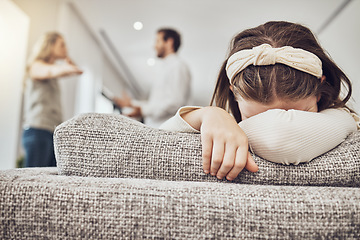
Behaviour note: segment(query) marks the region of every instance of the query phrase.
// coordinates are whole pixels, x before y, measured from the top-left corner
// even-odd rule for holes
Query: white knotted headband
[[[228,59],[226,67],[226,72],[230,82],[236,74],[243,70],[250,65],[258,66],[273,65],[276,63],[281,63],[291,67],[298,70],[308,73],[320,79],[322,76],[322,63],[320,59],[314,54],[305,50],[298,48],[294,48],[290,46],[286,46],[278,48],[274,48],[268,44],[262,44],[262,45],[249,49],[242,50],[235,53]]]

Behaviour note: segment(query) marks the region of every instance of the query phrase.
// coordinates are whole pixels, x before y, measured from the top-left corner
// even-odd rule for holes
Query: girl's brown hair
[[[344,107],[351,96],[352,89],[351,82],[344,73],[333,61],[320,46],[312,32],[307,28],[301,25],[282,21],[278,22],[272,21],[254,28],[248,29],[235,36],[231,42],[229,55],[221,68],[210,105],[215,105],[224,109],[231,113],[239,123],[241,120],[241,114],[236,99],[239,97],[265,104],[271,103],[275,97],[285,100],[292,99],[302,99],[311,96],[319,96],[318,107],[319,111],[329,108],[335,108]],[[265,43],[269,44],[273,47],[291,46],[295,48],[300,48],[313,53],[319,57],[322,62],[323,74],[326,78],[324,82],[309,74],[279,63],[267,66],[249,66],[235,76],[232,81],[233,91],[230,90],[230,83],[225,70],[227,59],[236,52],[246,49],[250,49]],[[340,99],[341,84],[344,86],[347,92],[344,98]]]

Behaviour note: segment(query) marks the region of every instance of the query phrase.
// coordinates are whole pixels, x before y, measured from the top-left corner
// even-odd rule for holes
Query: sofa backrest
[[[161,130],[148,127],[136,121],[120,115],[90,113],[77,116],[65,122],[57,127],[54,134],[55,152],[59,174],[68,175],[119,178],[135,178],[158,179],[176,181],[224,181],[203,173],[201,155],[201,143],[199,134],[178,133]],[[259,167],[259,172],[253,173],[243,170],[232,183],[283,185],[347,186],[360,187],[360,132],[358,131],[349,135],[347,139],[337,147],[305,164],[293,165],[283,165],[271,162],[254,155],[255,160]]]

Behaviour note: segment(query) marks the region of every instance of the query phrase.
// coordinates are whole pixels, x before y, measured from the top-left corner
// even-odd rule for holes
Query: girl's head
[[[230,52],[228,57],[222,66],[211,102],[231,112],[238,122],[243,119],[272,108],[293,109],[308,111],[319,111],[333,107],[344,107],[351,95],[351,84],[349,80],[346,76],[327,55],[321,47],[312,33],[309,29],[301,25],[287,22],[268,22],[255,28],[245,30],[234,37],[230,47]],[[247,50],[258,49],[260,45],[269,47],[271,51],[274,48],[280,51],[289,47],[298,51],[304,50],[305,56],[311,56],[304,60],[313,71],[302,71],[278,62],[274,64],[255,66],[252,64],[237,72],[229,79],[226,69],[229,58],[240,51]],[[343,99],[339,99],[341,84],[344,84],[347,88],[347,93]],[[284,60],[290,62],[293,61],[290,53]]]
[[[67,54],[67,49],[63,38],[59,33],[55,32],[48,32],[43,35],[37,42],[34,47],[33,50],[32,54],[29,60],[29,64],[30,64],[35,61],[38,60],[50,63],[56,60],[57,59],[62,59],[66,58]]]

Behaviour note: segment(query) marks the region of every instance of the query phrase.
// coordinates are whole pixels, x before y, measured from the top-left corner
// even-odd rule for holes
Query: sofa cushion
[[[54,137],[55,151],[59,173],[63,175],[68,175],[102,177],[116,177],[158,179],[178,181],[178,180],[193,181],[221,181],[214,177],[203,173],[201,155],[201,143],[199,134],[177,133],[151,128],[136,121],[120,115],[91,113],[80,115],[59,125],[55,130]],[[259,171],[255,173],[243,170],[233,182],[251,184],[338,186],[347,186],[360,187],[360,132],[354,132],[339,146],[307,163],[296,165],[283,165],[267,161],[257,156],[253,156],[259,167]]]
[[[360,234],[360,188],[354,188],[303,186],[272,186],[237,184],[222,182],[198,182],[119,178],[101,178],[58,175],[56,168],[29,168],[0,171],[0,239],[7,239],[356,239]]]

